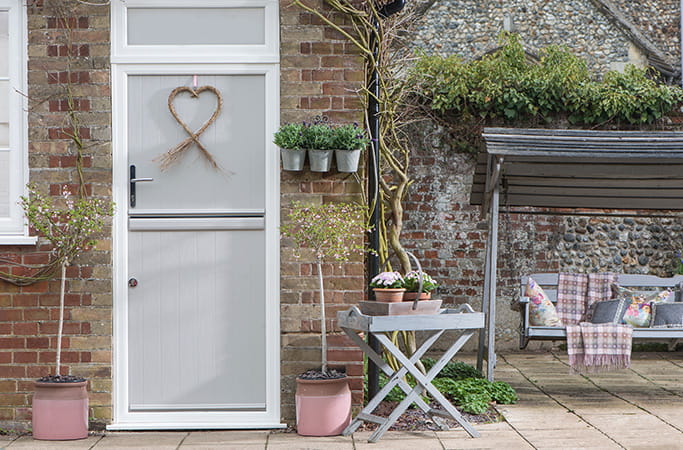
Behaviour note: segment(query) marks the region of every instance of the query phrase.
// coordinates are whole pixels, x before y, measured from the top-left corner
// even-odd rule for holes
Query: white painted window
[[[28,170],[27,146],[26,83],[26,18],[23,0],[0,0],[0,244],[20,244],[34,242],[28,237],[22,210],[18,204],[20,196],[24,194]]]

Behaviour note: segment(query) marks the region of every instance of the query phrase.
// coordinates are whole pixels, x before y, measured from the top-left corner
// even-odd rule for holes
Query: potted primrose
[[[366,148],[370,141],[365,129],[359,127],[357,123],[352,124],[347,124],[336,127],[333,134],[332,145],[334,149],[337,169],[340,172],[351,173],[357,171],[362,150]]]
[[[87,382],[84,378],[62,373],[61,358],[63,330],[66,268],[80,253],[95,245],[94,235],[102,230],[113,212],[113,205],[109,200],[81,197],[74,199],[66,187],[62,191],[61,207],[51,198],[39,193],[33,185],[29,185],[29,196],[21,198],[21,204],[28,222],[35,231],[52,244],[51,266],[55,268],[44,276],[50,276],[61,269],[60,299],[55,368],[55,374],[42,377],[34,383],[35,390],[32,403],[32,434],[35,439],[46,440],[69,440],[86,438],[88,434],[88,397],[86,387]]]
[[[428,274],[426,272],[413,270],[407,273],[404,277],[404,286],[406,291],[403,295],[403,301],[414,301],[417,297],[420,300],[429,300],[433,291],[438,287],[438,283]],[[422,282],[420,284],[420,278],[422,278]]]
[[[381,272],[372,279],[369,285],[373,290],[376,301],[385,302],[399,302],[403,300],[403,296],[405,291],[405,281],[399,272],[393,271],[395,272]]]
[[[320,319],[321,331],[321,369],[310,370],[297,377],[296,402],[297,432],[302,435],[313,436],[328,436],[340,434],[350,421],[351,415],[351,394],[344,370],[328,368],[327,355],[326,320],[322,263],[327,262],[342,263],[348,261],[351,256],[363,254],[363,237],[366,230],[364,223],[364,210],[360,205],[349,203],[330,203],[319,205],[306,205],[295,201],[287,221],[281,227],[282,238],[290,238],[297,257],[305,253],[315,265],[317,272],[321,315]]]

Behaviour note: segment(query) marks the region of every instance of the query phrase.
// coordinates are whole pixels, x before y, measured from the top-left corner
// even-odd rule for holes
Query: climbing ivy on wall
[[[549,122],[558,117],[567,118],[572,124],[596,126],[610,123],[635,125],[652,123],[661,118],[683,100],[683,89],[659,83],[651,70],[628,65],[623,73],[613,71],[606,74],[602,80],[592,79],[585,62],[573,54],[565,47],[551,45],[541,51],[539,61],[526,54],[518,35],[505,33],[501,38],[501,48],[477,60],[465,61],[456,56],[441,57],[424,55],[417,61],[413,73],[413,78],[420,103],[435,112],[461,120],[493,120],[514,121],[525,120]]]

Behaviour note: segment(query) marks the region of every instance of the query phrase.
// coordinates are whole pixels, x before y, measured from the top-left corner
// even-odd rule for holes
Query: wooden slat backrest
[[[633,288],[637,290],[652,290],[652,288],[672,288],[676,293],[675,301],[682,301],[681,295],[683,290],[683,275],[676,275],[670,278],[657,277],[652,275],[634,274],[618,274],[618,284],[624,287]],[[559,273],[537,273],[521,277],[520,293],[520,297],[525,297],[525,288],[529,277],[533,278],[537,284],[541,286],[548,297],[551,301],[556,302],[557,298],[557,288],[559,277]]]

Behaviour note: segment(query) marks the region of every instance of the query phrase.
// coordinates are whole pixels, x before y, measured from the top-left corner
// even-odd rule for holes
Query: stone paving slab
[[[546,430],[530,430],[523,432],[524,437],[537,449],[617,449],[622,447],[603,434],[599,431],[594,429],[586,428],[579,433],[574,429],[556,430],[549,432]]]
[[[354,433],[353,438],[355,446],[354,448],[358,450],[382,449],[411,450],[443,450],[443,446],[437,437],[437,433],[428,431],[424,432],[400,432],[386,432],[383,436],[377,443],[370,443],[367,441],[372,432],[358,432]]]
[[[271,433],[268,438],[267,449],[288,450],[297,450],[301,449],[312,450],[353,450],[354,446],[353,437],[349,436],[315,437],[307,436],[302,436],[292,433]]]
[[[115,433],[107,433],[105,437],[100,440],[95,447],[99,450],[138,449],[167,449],[169,450],[178,448],[183,440],[188,437],[189,432],[117,432]]]
[[[473,425],[481,434],[481,438],[471,438],[463,429],[439,432],[387,432],[378,443],[367,443],[370,432],[356,432],[353,436],[305,437],[279,431],[256,430],[240,431],[112,432],[91,436],[86,440],[61,442],[35,441],[29,435],[16,438],[0,435],[0,449],[131,449],[221,449],[332,450],[395,449],[399,450],[488,449],[608,449],[612,448],[641,449],[683,449],[683,352],[654,354],[634,354],[631,370],[587,376],[569,375],[564,354],[526,352],[500,355],[495,379],[509,382],[517,391],[520,398],[518,404],[498,406],[506,422]]]
[[[182,441],[181,448],[214,448],[219,447],[223,449],[263,449],[266,447],[271,432],[264,430],[253,430],[245,431],[238,430],[234,431],[196,431],[191,433]],[[277,436],[274,432],[271,436]]]
[[[90,436],[86,439],[69,441],[45,441],[35,440],[30,436],[22,436],[5,445],[5,448],[12,449],[30,449],[34,450],[53,449],[67,449],[72,450],[89,449],[96,445],[102,438],[101,436]]]

